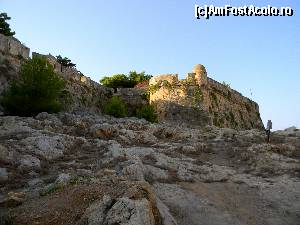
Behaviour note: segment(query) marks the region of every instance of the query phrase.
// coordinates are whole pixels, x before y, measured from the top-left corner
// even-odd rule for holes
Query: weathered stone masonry
[[[8,37],[1,34],[0,35],[0,94],[9,86],[9,82],[13,79],[15,79],[17,75],[21,65],[22,64],[24,60],[29,58],[30,49],[22,44],[20,41],[13,37]]]
[[[192,73],[188,73],[187,77],[183,80],[179,80],[177,74],[168,74],[154,77],[149,81],[150,89],[150,102],[156,106],[159,121],[167,121],[173,123],[185,123],[193,125],[203,125],[212,124],[222,127],[231,127],[239,129],[260,128],[264,128],[259,113],[259,108],[257,104],[234,90],[208,77],[205,67],[201,65],[197,65]],[[103,112],[104,104],[114,95],[120,96],[126,102],[130,116],[134,116],[136,109],[137,109],[148,103],[145,97],[145,90],[135,89],[119,89],[115,94],[112,89],[105,87],[85,76],[74,68],[64,68],[57,62],[55,57],[51,55],[41,55],[37,53],[32,53],[32,55],[39,55],[45,57],[54,67],[56,72],[62,76],[66,82],[66,87],[62,94],[61,99],[63,101],[64,111],[70,112],[79,111],[89,111],[99,113]],[[0,34],[0,95],[9,85],[12,80],[17,78],[22,63],[29,58],[30,49],[13,37],[7,37]]]
[[[44,57],[53,65],[56,72],[58,74],[65,80],[66,84],[61,96],[61,100],[63,103],[63,110],[67,112],[73,112],[88,111],[96,113],[103,113],[104,105],[114,94],[122,98],[127,105],[129,116],[134,116],[136,109],[148,104],[144,97],[144,91],[139,89],[133,89],[124,88],[118,89],[116,93],[113,92],[113,89],[103,86],[84,75],[75,68],[67,68],[58,63],[55,57],[51,55],[44,55],[33,52],[31,56],[39,56]],[[5,36],[0,34],[0,94],[9,87],[11,81],[18,78],[19,71],[22,64],[25,60],[29,58],[30,49],[22,44],[22,43],[15,38]],[[2,110],[0,105],[0,112]]]
[[[61,97],[61,100],[64,104],[64,111],[72,112],[77,111],[88,111],[97,113],[101,113],[105,103],[113,94],[113,90],[105,87],[85,76],[75,68],[64,67],[56,61],[55,57],[51,55],[43,55],[36,53],[32,53],[33,56],[39,56],[44,57],[54,66],[55,72],[63,77],[66,82],[66,85]]]
[[[222,84],[208,77],[205,67],[202,65],[196,65],[194,69],[193,73],[188,73],[186,79],[179,80],[177,74],[169,74],[153,77],[150,81],[150,88],[151,92],[150,97],[150,102],[155,105],[160,121],[178,122],[183,121],[192,125],[199,125],[212,124],[221,127],[228,127],[240,129],[245,129],[256,128],[261,129],[264,127],[260,117],[258,104],[248,98],[244,97],[238,92],[232,89],[228,86]]]

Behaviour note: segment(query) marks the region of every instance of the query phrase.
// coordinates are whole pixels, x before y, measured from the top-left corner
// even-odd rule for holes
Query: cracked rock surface
[[[265,132],[257,130],[240,131],[209,126],[203,127],[188,127],[184,125],[152,124],[138,118],[125,118],[117,119],[112,117],[89,114],[78,115],[65,113],[53,114],[42,113],[33,118],[5,116],[0,117],[0,224],[41,224],[113,225],[117,224],[124,225],[163,225],[212,225],[216,224],[229,225],[241,224],[250,225],[270,224],[275,225],[298,225],[300,220],[300,139],[299,130],[294,127],[271,133],[271,143],[265,143]]]

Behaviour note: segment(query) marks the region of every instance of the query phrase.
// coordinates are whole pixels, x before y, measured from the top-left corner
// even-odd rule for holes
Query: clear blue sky
[[[272,119],[274,129],[280,129],[295,125],[300,128],[300,0],[241,1],[237,0],[227,1],[153,0],[121,0],[117,1],[99,0],[53,0],[49,1],[33,0],[0,0],[0,10],[6,12],[13,18],[10,23],[18,38],[34,51],[41,53],[67,56],[77,63],[77,68],[97,82],[101,77],[118,73],[127,73],[131,70],[144,71],[149,74],[156,75],[166,73],[178,73],[182,79],[197,63],[204,64],[210,77],[221,82],[225,81],[244,95],[259,103],[262,117],[264,124],[267,119]],[[194,15],[194,4],[202,5],[206,3],[221,6],[228,4],[235,6],[249,5],[264,6],[268,4],[275,6],[291,6],[294,10],[294,17],[214,17],[209,20],[195,20]]]

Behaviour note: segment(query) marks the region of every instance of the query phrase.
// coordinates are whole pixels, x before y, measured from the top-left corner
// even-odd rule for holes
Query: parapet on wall
[[[28,59],[29,57],[30,51],[31,50],[20,42],[20,41],[13,37],[8,37],[1,34],[0,35],[0,51],[4,54],[8,54],[12,56],[19,57],[23,57],[21,58]]]

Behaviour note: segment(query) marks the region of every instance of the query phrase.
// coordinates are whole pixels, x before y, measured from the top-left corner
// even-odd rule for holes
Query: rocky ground
[[[241,131],[211,127],[189,128],[181,125],[176,127],[166,124],[153,124],[134,118],[126,118],[118,119],[106,116],[40,113],[36,118],[0,117],[0,224],[43,225],[55,224],[99,225],[144,225],[176,225],[296,225],[300,224],[300,131],[294,128],[272,133],[270,144],[265,143],[264,131],[253,130]]]

